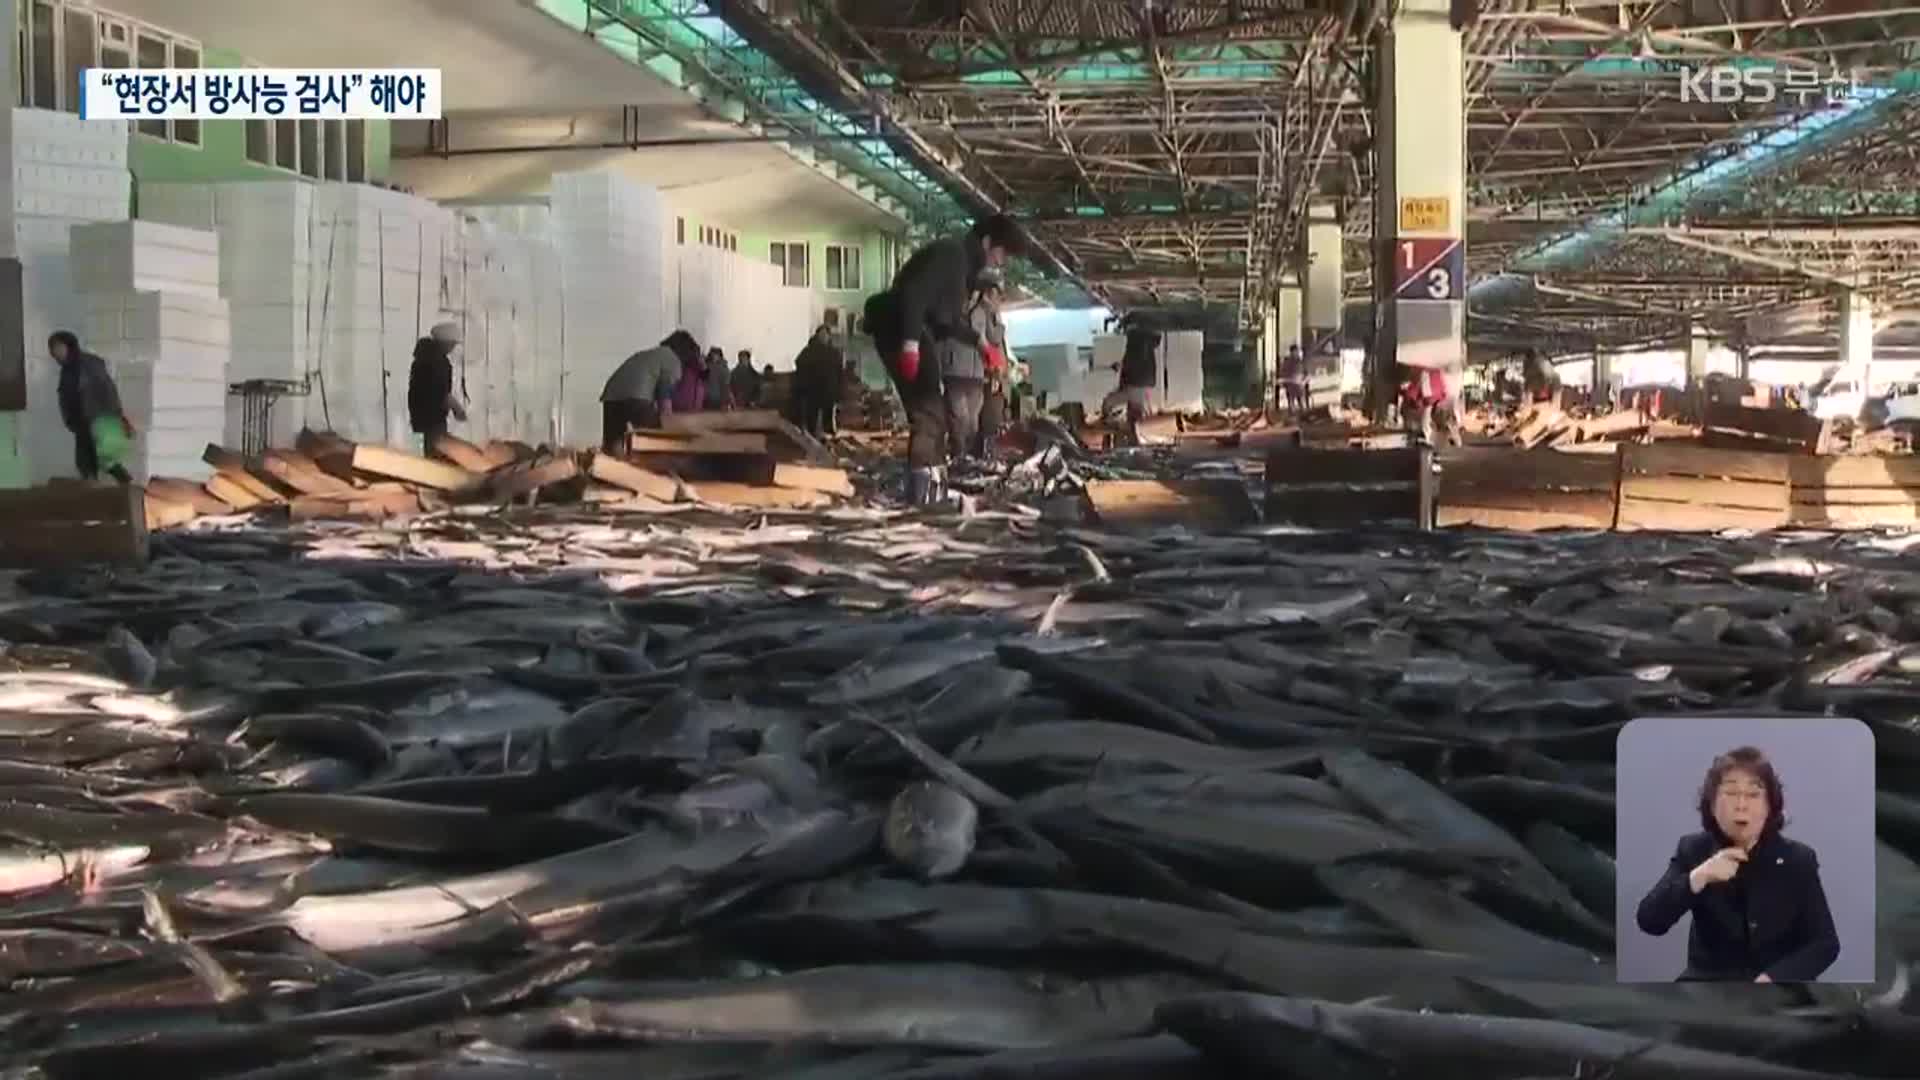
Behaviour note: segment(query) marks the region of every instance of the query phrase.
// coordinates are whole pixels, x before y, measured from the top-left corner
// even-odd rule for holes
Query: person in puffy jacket
[[[414,348],[408,383],[408,408],[411,427],[422,439],[422,454],[433,457],[436,438],[448,432],[449,416],[464,422],[466,414],[456,394],[452,357],[460,342],[458,328],[453,322],[443,322],[432,327],[428,336],[419,339]]]
[[[93,481],[104,472],[123,486],[132,483],[131,473],[112,454],[102,455],[103,443],[118,447],[134,436],[134,427],[124,412],[117,388],[104,359],[81,348],[76,335],[63,329],[48,337],[49,354],[59,365],[57,399],[62,419],[75,440],[75,467],[81,479]]]
[[[911,504],[931,505],[944,499],[945,422],[947,407],[938,363],[922,363],[922,351],[953,338],[976,347],[981,343],[966,314],[980,271],[1001,266],[1011,257],[1024,257],[1028,243],[1017,222],[1002,214],[980,220],[965,234],[938,239],[920,249],[901,267],[889,289],[868,299],[863,320],[900,396],[909,418],[907,499]]]

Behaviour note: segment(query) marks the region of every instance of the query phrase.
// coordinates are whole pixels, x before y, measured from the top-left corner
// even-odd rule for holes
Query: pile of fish
[[[578,508],[447,513],[393,525],[226,526],[158,535],[148,568],[20,574],[0,606],[0,980],[0,1061],[18,1077],[599,1077],[656,1080],[1171,1080],[1207,1077],[1574,1077],[1681,1080],[1914,1075],[1920,1020],[1907,1009],[1905,964],[1920,953],[1920,568],[1889,538],[1246,532],[1120,534],[1051,526],[1030,510],[917,516],[859,509],[743,519],[701,509],[623,516]],[[1730,710],[1851,714],[1875,726],[1881,750],[1878,986],[1616,985],[1611,754],[1618,728],[1636,714]]]

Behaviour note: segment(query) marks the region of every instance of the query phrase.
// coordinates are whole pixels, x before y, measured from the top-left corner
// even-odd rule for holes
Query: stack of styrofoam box
[[[785,287],[782,269],[769,262],[710,247],[679,247],[679,326],[690,331],[703,346],[719,346],[731,360],[741,348],[753,350],[757,364],[772,364],[777,371],[791,370],[797,353],[805,346],[814,326],[814,295],[810,289]]]
[[[83,309],[75,301],[68,264],[71,225],[127,219],[131,181],[127,168],[128,133],[123,121],[82,120],[64,112],[16,108],[13,112],[13,174],[1,178],[0,198],[10,199],[15,211],[15,243],[22,266],[23,333],[26,350],[28,408],[22,419],[20,452],[26,459],[28,479],[35,484],[75,475],[73,441],[60,416],[56,398],[58,368],[44,346],[51,332],[65,328],[82,334]]]
[[[230,333],[229,380],[269,379],[300,383],[307,377],[309,359],[307,294],[311,277],[310,250],[314,188],[303,181],[273,181],[217,183],[148,183],[141,185],[140,217],[144,220],[217,231],[220,238],[219,292],[229,303]],[[268,439],[270,445],[289,446],[305,420],[303,399],[284,398],[275,404]],[[242,441],[243,399],[230,395],[223,443],[237,447]]]
[[[1105,398],[1119,385],[1116,367],[1124,358],[1126,339],[1123,335],[1096,335],[1093,339],[1093,355],[1090,369],[1081,369],[1076,363],[1074,377],[1062,380],[1062,402],[1078,402],[1091,411],[1097,409]],[[1149,393],[1150,406],[1156,403],[1157,394]]]
[[[1029,378],[1035,392],[1051,395],[1057,399],[1062,390],[1063,380],[1069,372],[1076,357],[1077,349],[1069,344],[1031,345],[1021,350],[1020,357],[1028,366]]]
[[[658,343],[672,329],[666,317],[666,257],[671,220],[659,192],[604,169],[555,174],[552,183],[551,206],[564,286],[564,356],[560,390],[564,400],[562,431],[567,442],[595,442],[600,428],[599,395],[609,374],[631,353]]]
[[[315,185],[311,253],[314,268],[306,299],[315,386],[307,400],[306,425],[327,428],[356,441],[406,446],[413,437],[405,405],[413,344],[441,319],[459,322],[467,290],[458,221],[449,211],[426,199],[362,184],[328,183]]]
[[[217,233],[143,221],[75,225],[71,231],[73,288],[86,304],[86,346],[108,361],[118,386],[123,409],[139,430],[129,468],[140,481],[156,475],[201,478],[210,471],[201,459],[206,446],[225,437],[230,333],[228,307],[219,294],[219,249]]]
[[[464,227],[469,235],[483,237],[482,247],[499,263],[489,271],[488,308],[479,314],[480,330],[489,351],[510,346],[511,354],[503,386],[501,365],[493,354],[487,357],[489,383],[500,392],[497,400],[488,401],[485,418],[470,410],[475,435],[484,428],[494,438],[512,438],[534,443],[557,441],[559,388],[562,375],[564,293],[560,260],[552,240],[553,216],[546,201],[495,204],[462,203],[453,208],[468,221]],[[471,342],[464,351],[470,369],[477,359]]]
[[[1204,383],[1203,360],[1204,334],[1200,331],[1168,331],[1162,338],[1160,354],[1160,386],[1164,392],[1158,408],[1179,412],[1201,412],[1204,408]]]

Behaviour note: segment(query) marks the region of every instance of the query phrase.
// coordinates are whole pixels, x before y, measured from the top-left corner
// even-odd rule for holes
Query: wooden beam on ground
[[[690,490],[699,502],[730,506],[802,509],[828,505],[832,499],[822,492],[719,482],[701,484]]]
[[[1191,479],[1166,481],[1156,480],[1090,481],[1085,490],[1095,516],[1102,524],[1118,527],[1132,527],[1180,524],[1206,528],[1229,528],[1249,524],[1255,520],[1254,506],[1242,482],[1234,479]]]
[[[309,459],[321,471],[334,478],[350,484],[359,482],[352,467],[354,443],[331,432],[318,432],[304,428],[295,439],[295,448]]]
[[[151,532],[188,523],[197,518],[200,514],[191,502],[168,500],[149,489],[143,500],[143,511],[146,528]]]
[[[1528,530],[1563,528],[1606,529],[1613,527],[1618,469],[1617,450],[1607,455],[1510,448],[1465,448],[1443,451],[1435,515],[1436,525]]]
[[[842,469],[803,465],[791,463],[776,463],[773,473],[773,486],[792,489],[815,491],[850,498],[854,496],[855,490],[846,472]]]
[[[300,495],[319,495],[351,498],[357,490],[354,485],[322,471],[313,460],[295,451],[269,450],[261,458],[257,467],[279,484]]]
[[[1431,449],[1414,447],[1371,450],[1282,448],[1273,449],[1266,462],[1267,520],[1327,528],[1360,527],[1392,523],[1430,528],[1436,487]]]
[[[497,467],[481,447],[448,433],[441,433],[434,438],[432,446],[433,451],[460,468],[476,474],[485,474]]]
[[[145,490],[138,486],[72,484],[15,490],[0,491],[0,565],[20,567],[63,566],[103,563],[123,565],[143,565],[149,556]]]
[[[204,483],[209,495],[228,505],[236,512],[246,512],[271,503],[260,498],[233,474],[225,472],[217,472]]]
[[[488,484],[495,498],[512,499],[531,494],[545,487],[572,480],[580,475],[579,463],[575,457],[568,455],[503,470],[493,476]]]
[[[1910,527],[1920,520],[1920,459],[1909,457],[1794,457],[1788,459],[1791,490],[1790,525],[1824,528]]]
[[[233,513],[236,507],[210,493],[203,485],[186,480],[168,477],[152,477],[146,485],[149,496],[157,496],[165,501],[191,505],[198,515],[225,515]]]
[[[483,479],[455,465],[383,447],[360,444],[355,447],[352,458],[353,469],[357,472],[400,480],[442,492],[457,493],[474,490]]]
[[[296,521],[323,519],[382,519],[419,513],[423,507],[421,497],[412,491],[357,492],[350,496],[301,496],[289,502],[289,517]]]
[[[759,433],[726,433],[682,436],[651,432],[643,432],[630,435],[629,453],[719,454],[764,454],[768,452],[766,435]]]
[[[595,479],[632,493],[643,495],[666,502],[674,501],[682,485],[672,477],[651,471],[596,451],[589,458],[588,474]]]

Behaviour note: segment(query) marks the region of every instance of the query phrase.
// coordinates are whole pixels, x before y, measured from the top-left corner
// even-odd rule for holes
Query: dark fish
[[[283,742],[308,751],[346,760],[368,771],[376,771],[388,764],[394,753],[386,738],[372,726],[354,716],[317,712],[313,713],[278,713],[258,715],[247,721],[244,733],[249,742],[257,745],[275,742]]]
[[[1168,975],[1079,980],[961,965],[832,967],[761,979],[706,983],[637,993],[618,1001],[579,1001],[552,1014],[553,1024],[576,1035],[653,1042],[672,1040],[849,1043],[985,1051],[1063,1046],[1144,1035],[1151,1031],[1153,1011],[1162,1003],[1205,986],[1201,981]]]
[[[140,639],[123,627],[115,627],[109,633],[103,650],[108,667],[131,688],[144,689],[152,685],[158,670],[158,662]]]
[[[905,787],[891,802],[883,831],[887,852],[901,865],[926,878],[935,880],[949,877],[961,871],[974,847],[979,811],[970,799],[944,784],[923,782]]]
[[[315,835],[383,851],[422,854],[531,856],[565,852],[617,839],[621,832],[559,817],[498,815],[476,808],[441,806],[354,795],[289,793],[257,795],[235,801],[233,811],[274,828]]]
[[[1815,1080],[1823,1074],[1750,1058],[1665,1044],[1648,1038],[1555,1021],[1421,1012],[1310,1000],[1223,993],[1167,1003],[1158,1013],[1158,1022],[1224,1065],[1288,1077],[1453,1075],[1484,1077],[1572,1076],[1596,1069],[1617,1080]]]

